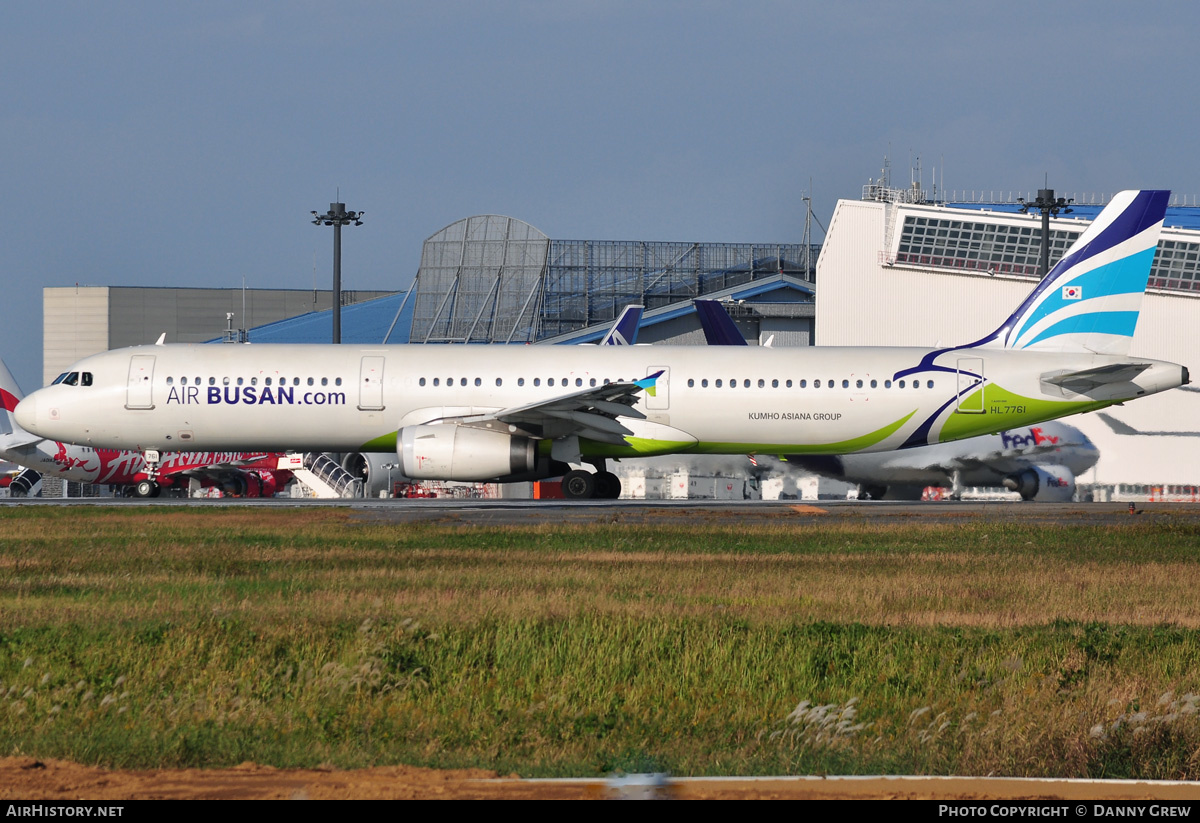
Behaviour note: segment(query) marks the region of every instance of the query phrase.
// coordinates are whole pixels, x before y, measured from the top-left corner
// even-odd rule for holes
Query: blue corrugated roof
[[[404,299],[404,292],[343,307],[341,311],[341,334],[343,343],[366,344],[380,344],[396,316],[397,311]],[[250,329],[249,340],[253,343],[329,343],[332,338],[332,310],[308,313]],[[410,300],[396,324],[389,343],[408,343],[414,301]],[[208,342],[219,343],[220,338]]]
[[[1164,222],[1164,226],[1195,230],[1200,230],[1200,207],[1190,206],[1168,206]],[[1020,213],[1020,204],[970,203],[945,203],[946,207],[968,210],[985,210],[1004,213]],[[1072,213],[1064,216],[1070,218],[1078,218],[1091,221],[1103,210],[1104,205],[1087,205],[1071,204]]]

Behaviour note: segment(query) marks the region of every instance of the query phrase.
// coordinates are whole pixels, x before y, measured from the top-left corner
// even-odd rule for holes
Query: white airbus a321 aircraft
[[[620,486],[604,460],[668,454],[843,454],[914,447],[1011,429],[1134,399],[1188,383],[1188,370],[1178,365],[1128,355],[1168,199],[1166,190],[1119,193],[1001,328],[969,345],[946,348],[793,348],[650,346],[544,347],[540,346],[156,345],[115,350],[83,359],[52,384],[21,401],[15,417],[29,431],[55,440],[113,448],[141,450],[396,452],[404,475],[416,479],[512,481],[564,475],[564,491],[569,498],[616,497]]]

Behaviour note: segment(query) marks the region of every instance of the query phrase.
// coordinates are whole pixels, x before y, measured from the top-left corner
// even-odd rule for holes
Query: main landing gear
[[[617,499],[621,492],[621,484],[619,478],[614,474],[601,468],[594,473],[584,470],[572,470],[563,475],[562,488],[565,499],[573,500],[596,499]]]

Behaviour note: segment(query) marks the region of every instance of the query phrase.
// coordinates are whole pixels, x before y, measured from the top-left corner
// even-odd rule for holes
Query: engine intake
[[[1039,465],[1028,468],[1004,478],[1003,485],[1010,490],[1018,492],[1024,500],[1031,500],[1045,502],[1067,502],[1073,499],[1076,487],[1075,478],[1070,470],[1062,466],[1043,466]]]
[[[493,430],[453,424],[428,424],[404,427],[399,430],[397,451],[403,475],[415,479],[437,479],[463,481],[486,481],[535,471],[537,464],[535,443],[533,439]]]

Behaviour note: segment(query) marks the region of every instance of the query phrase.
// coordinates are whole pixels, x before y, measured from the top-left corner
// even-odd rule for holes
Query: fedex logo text
[[[1001,433],[1003,448],[1021,448],[1046,444],[1053,445],[1058,443],[1059,437],[1046,435],[1041,427],[1031,427],[1027,435],[1017,431],[1006,431]]]
[[[346,394],[342,392],[332,392],[312,391],[298,392],[294,387],[218,386],[201,387],[197,386],[171,387],[165,403],[185,405],[200,404],[215,405],[219,404],[234,405],[346,405]]]

